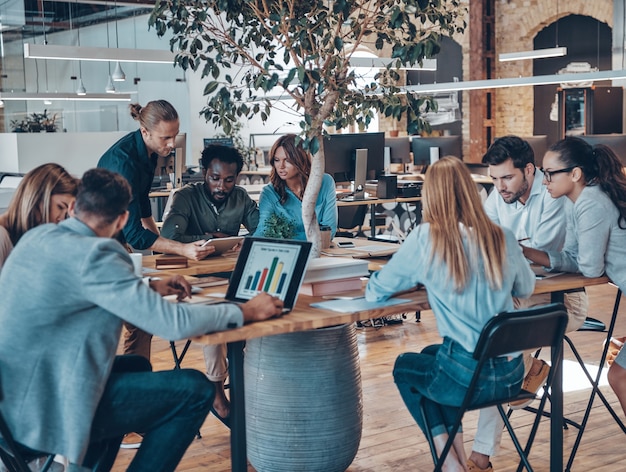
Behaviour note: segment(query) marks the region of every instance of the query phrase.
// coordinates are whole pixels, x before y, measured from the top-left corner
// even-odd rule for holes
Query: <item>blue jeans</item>
[[[444,338],[443,344],[428,346],[420,353],[406,353],[399,356],[396,360],[393,373],[395,382],[409,411],[424,432],[425,426],[420,413],[420,403],[424,398],[424,408],[433,436],[449,432],[453,425],[477,364],[470,353],[463,349],[459,344],[448,338]],[[503,357],[489,360],[484,364],[478,384],[471,403],[477,403],[515,395],[520,391],[524,375],[524,368],[521,355],[510,360]]]
[[[131,432],[145,433],[142,444],[127,470],[135,472],[174,471],[180,460],[210,411],[215,394],[213,384],[200,371],[188,369],[152,372],[150,362],[141,356],[118,356],[93,420],[89,447],[83,466],[98,471],[107,471],[111,469],[124,434]]]

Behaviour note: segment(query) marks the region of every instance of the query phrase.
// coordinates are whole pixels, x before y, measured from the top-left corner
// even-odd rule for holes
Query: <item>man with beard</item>
[[[170,155],[174,147],[176,137],[179,132],[179,117],[174,107],[165,100],[153,100],[142,106],[137,103],[129,105],[131,117],[140,123],[139,129],[126,135],[110,147],[101,157],[96,166],[121,174],[131,186],[132,198],[128,207],[129,217],[127,223],[116,237],[123,243],[127,243],[135,250],[150,250],[163,253],[176,254],[195,260],[200,260],[214,252],[214,247],[202,246],[202,242],[194,242],[186,244],[160,236],[152,212],[149,196],[158,158]],[[150,356],[152,335],[124,321],[123,340],[123,353],[140,355],[149,360]],[[141,437],[133,433],[124,438],[122,448],[139,448]]]
[[[237,236],[242,224],[251,235],[255,232],[259,219],[259,211],[257,205],[243,188],[236,185],[236,179],[243,166],[243,159],[239,151],[232,147],[217,145],[211,145],[203,150],[201,159],[204,181],[186,185],[173,195],[171,207],[165,218],[161,233],[163,237],[186,243],[208,239]],[[224,392],[224,382],[228,374],[226,355],[226,345],[205,345],[203,349],[208,378],[216,386],[216,394],[213,406],[213,413],[228,426],[230,406]]]
[[[527,141],[515,136],[506,136],[495,140],[482,159],[483,164],[489,165],[489,172],[494,184],[494,189],[485,202],[486,213],[496,223],[514,232],[521,244],[526,246],[544,250],[560,250],[565,242],[567,220],[571,207],[571,202],[566,198],[553,199],[543,184],[543,173],[534,165],[534,153]],[[504,424],[496,408],[481,409],[472,452],[467,462],[468,470],[472,472],[493,472],[493,468],[489,460],[495,453],[499,445]],[[523,389],[535,392],[544,384],[549,372],[549,365],[525,352],[524,359],[526,376],[524,380]],[[584,291],[565,294],[565,303],[569,316],[568,331],[577,330],[583,323],[587,314],[587,297]],[[550,303],[549,294],[537,295],[525,300],[514,299],[515,309]],[[514,409],[524,408],[529,402],[509,405]]]

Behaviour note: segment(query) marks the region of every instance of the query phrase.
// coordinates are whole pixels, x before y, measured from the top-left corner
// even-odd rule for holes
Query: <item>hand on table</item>
[[[152,280],[149,286],[163,296],[170,295],[177,295],[177,300],[180,301],[187,297],[191,297],[191,286],[185,278],[179,275],[175,275],[166,279],[156,280]]]
[[[244,323],[248,322],[264,320],[282,314],[283,302],[277,297],[272,296],[266,293],[262,293],[240,306],[244,317]]]

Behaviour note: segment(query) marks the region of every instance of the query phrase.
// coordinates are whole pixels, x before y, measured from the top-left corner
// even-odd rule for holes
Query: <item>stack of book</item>
[[[300,291],[300,293],[307,295],[316,296],[332,295],[362,289],[362,277],[369,275],[367,261],[350,258],[323,257],[325,258],[316,258],[309,261]]]

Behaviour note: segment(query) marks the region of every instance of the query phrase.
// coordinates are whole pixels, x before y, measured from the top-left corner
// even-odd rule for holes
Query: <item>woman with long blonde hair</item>
[[[448,439],[447,428],[452,425],[468,386],[476,363],[472,355],[483,327],[497,313],[513,309],[512,296],[526,298],[533,293],[535,277],[523,255],[515,236],[509,231],[494,224],[485,213],[476,187],[466,166],[458,158],[444,157],[428,169],[423,190],[423,222],[411,232],[401,247],[384,268],[371,277],[366,292],[366,299],[380,301],[421,284],[425,286],[443,343],[427,347],[420,353],[404,353],[397,358],[393,372],[395,382],[408,409],[424,431],[418,408],[423,397],[436,447],[441,450]],[[483,373],[492,379],[491,385],[484,386],[476,401],[487,401],[519,391],[525,374],[521,356],[496,360],[484,367]],[[464,471],[466,462],[462,434],[458,433],[444,465],[444,470]]]
[[[69,205],[75,198],[77,192],[78,180],[69,174],[61,165],[49,163],[37,167],[26,174],[20,183],[10,203],[6,213],[0,215],[0,269],[9,253],[25,232],[34,227],[46,223],[58,223],[67,217]]]

